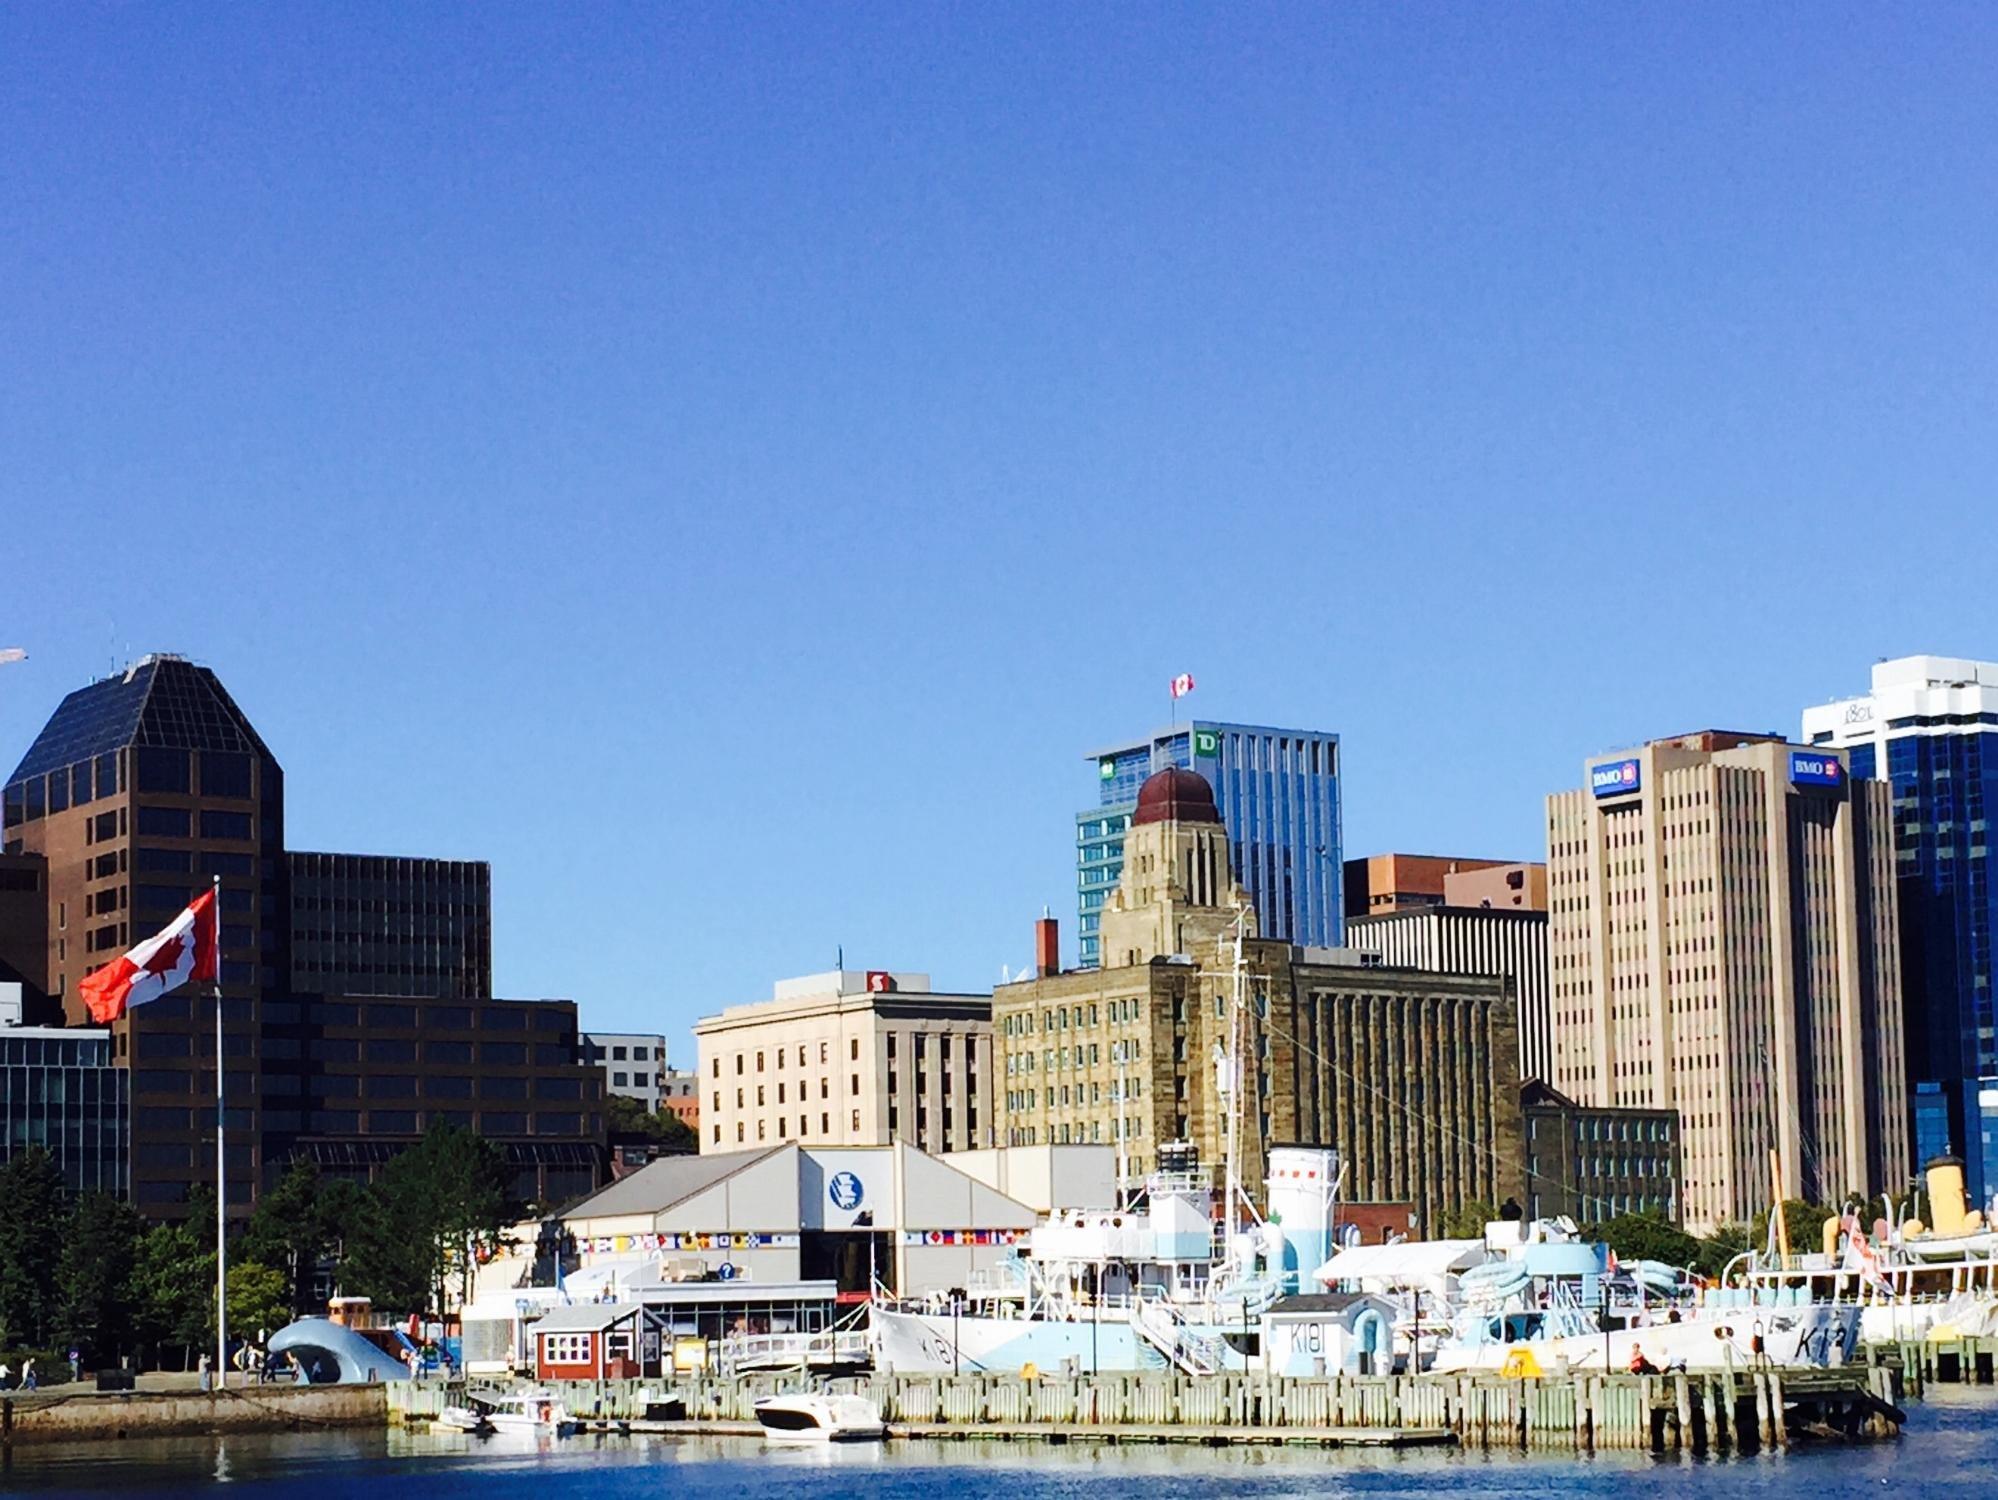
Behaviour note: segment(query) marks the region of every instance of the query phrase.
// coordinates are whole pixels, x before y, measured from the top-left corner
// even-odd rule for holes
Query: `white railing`
[[[731,1335],[720,1342],[721,1366],[732,1371],[783,1368],[812,1365],[860,1364],[869,1358],[868,1335],[863,1328],[844,1328],[804,1332]]]
[[[1186,1373],[1201,1375],[1218,1373],[1222,1363],[1217,1341],[1194,1334],[1184,1324],[1175,1310],[1166,1301],[1135,1301],[1130,1305],[1129,1318],[1132,1327],[1176,1368]]]

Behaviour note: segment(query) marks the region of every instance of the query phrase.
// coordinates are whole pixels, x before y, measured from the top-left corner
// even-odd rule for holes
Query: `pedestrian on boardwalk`
[[[213,1390],[212,1381],[213,1377],[211,1356],[205,1351],[200,1356],[198,1364],[199,1386],[200,1390],[205,1393]]]
[[[68,1361],[70,1368],[70,1378],[72,1383],[81,1382],[81,1357],[79,1348],[72,1347],[68,1354]]]
[[[23,1388],[32,1391],[38,1388],[38,1378],[34,1369],[34,1358],[30,1356],[24,1360],[23,1369]]]

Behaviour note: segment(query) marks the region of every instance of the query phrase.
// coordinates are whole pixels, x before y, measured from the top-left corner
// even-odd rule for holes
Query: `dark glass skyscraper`
[[[1994,1016],[1994,925],[1998,925],[1998,886],[1993,879],[1991,819],[1998,810],[1998,663],[1916,656],[1875,665],[1870,695],[1804,711],[1805,741],[1848,749],[1853,776],[1887,781],[1892,789],[1906,1017],[1906,1048],[1917,1165],[1946,1150],[1963,1156],[1971,1193],[1983,1205],[1998,1193],[1998,1016]]]
[[[84,1019],[77,982],[171,920],[194,894],[220,879],[229,1206],[239,1214],[300,1155],[331,1171],[367,1175],[436,1120],[465,1125],[505,1148],[523,1198],[549,1202],[588,1192],[602,1174],[602,1072],[583,1063],[574,1003],[492,999],[489,874],[484,864],[364,855],[285,853],[282,768],[211,670],[164,654],[67,695],[4,786],[5,851],[39,856],[46,870],[46,983],[74,1026]],[[111,1027],[110,1056],[130,1073],[133,1201],[152,1217],[168,1216],[214,1175],[214,1001],[204,985],[138,1007]]]

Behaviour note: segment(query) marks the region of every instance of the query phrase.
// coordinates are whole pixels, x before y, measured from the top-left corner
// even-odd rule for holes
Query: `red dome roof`
[[[1221,820],[1210,785],[1204,777],[1190,770],[1174,767],[1154,773],[1141,787],[1133,820],[1133,825],[1172,821],[1220,824]]]

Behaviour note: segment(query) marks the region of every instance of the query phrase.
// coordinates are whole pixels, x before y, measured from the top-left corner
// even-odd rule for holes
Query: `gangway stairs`
[[[1159,1299],[1139,1299],[1130,1305],[1129,1320],[1134,1330],[1175,1368],[1186,1374],[1207,1375],[1218,1373],[1224,1365],[1222,1340],[1193,1332],[1169,1303]]]

